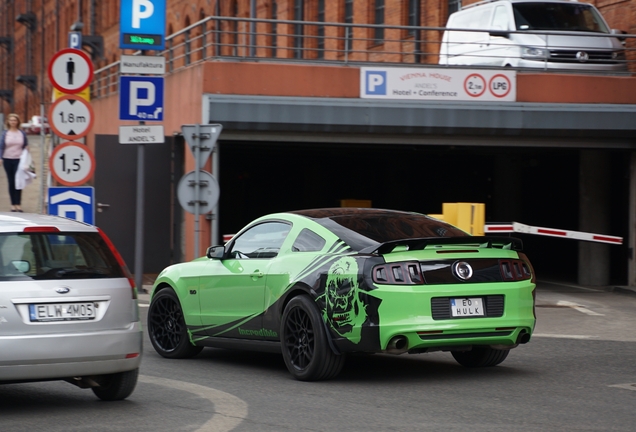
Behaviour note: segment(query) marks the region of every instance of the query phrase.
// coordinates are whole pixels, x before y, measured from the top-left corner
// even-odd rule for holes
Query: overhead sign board
[[[150,121],[163,121],[164,77],[131,76],[120,76],[120,99],[119,120]]]
[[[93,77],[93,66],[91,61],[87,54],[77,49],[71,48],[67,48],[57,52],[52,58],[48,67],[48,76],[53,86],[64,93],[70,94],[79,92],[88,87]]]
[[[57,181],[63,185],[70,186],[77,186],[85,183],[92,178],[95,168],[95,160],[93,155],[89,148],[85,145],[73,142],[67,142],[55,147],[49,160],[49,164],[50,172]]]
[[[210,124],[208,125],[199,125],[199,138],[198,142],[200,154],[198,164],[199,168],[203,168],[215,147],[216,142],[222,130],[222,124]],[[194,156],[196,156],[194,146],[197,145],[197,140],[195,136],[197,125],[181,125],[182,133]]]
[[[157,144],[165,142],[163,125],[137,125],[133,126],[119,126],[119,144]]]
[[[93,109],[88,101],[76,95],[67,95],[56,100],[50,107],[48,117],[51,127],[55,134],[66,140],[74,140],[86,136],[92,126],[94,119]]]
[[[93,187],[57,187],[53,186],[48,188],[48,214],[60,216],[72,219],[93,225],[95,221],[94,212],[94,207],[95,200]]]
[[[161,75],[165,74],[166,69],[165,66],[166,64],[165,57],[161,56],[143,56],[121,55],[120,60],[120,72],[123,74],[140,74]]]
[[[120,13],[120,48],[125,49],[152,50],[163,50],[165,46],[166,10],[166,0],[121,0]]]
[[[360,71],[360,98],[411,100],[412,101],[423,100],[450,101],[516,101],[516,72],[499,70],[480,70],[437,68],[432,69],[406,68],[362,67]]]

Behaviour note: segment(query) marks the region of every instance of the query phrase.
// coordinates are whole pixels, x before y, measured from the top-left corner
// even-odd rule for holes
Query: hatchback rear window
[[[108,246],[99,234],[83,232],[75,233],[57,233],[0,233],[0,281],[33,279],[34,280],[75,279],[112,278],[125,277],[122,270]]]

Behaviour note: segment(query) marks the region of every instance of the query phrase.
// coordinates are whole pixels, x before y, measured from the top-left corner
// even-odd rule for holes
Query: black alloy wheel
[[[190,341],[182,309],[178,298],[174,291],[170,288],[165,288],[158,292],[153,298],[150,305],[148,315],[148,329],[151,342],[155,350],[162,356],[168,358],[187,358],[192,357],[200,353],[203,347],[193,345]]]
[[[333,378],[341,371],[345,360],[345,356],[335,354],[329,346],[323,321],[313,301],[308,296],[302,295],[294,298],[288,303],[283,314],[281,325],[281,339],[283,355],[287,368],[295,379],[306,381],[324,380]]]

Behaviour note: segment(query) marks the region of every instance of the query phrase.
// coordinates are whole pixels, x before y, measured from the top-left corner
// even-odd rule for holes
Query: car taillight
[[[49,226],[35,226],[31,227],[25,227],[23,231],[23,232],[28,233],[45,233],[60,232],[60,231],[57,227]]]
[[[123,259],[123,258],[114,245],[105,233],[104,231],[97,227],[98,232],[109,248],[115,257],[121,268],[125,276],[128,280],[132,291],[132,298],[137,300],[137,291],[135,285],[134,279]]]
[[[397,263],[389,263],[375,266],[372,271],[373,279],[374,283],[380,284],[399,285],[424,285],[424,279],[422,275],[419,262],[399,262]]]
[[[508,260],[499,260],[500,269],[502,277],[504,281],[509,281],[526,280],[532,278],[532,272],[530,267],[528,263],[522,260],[506,259]]]

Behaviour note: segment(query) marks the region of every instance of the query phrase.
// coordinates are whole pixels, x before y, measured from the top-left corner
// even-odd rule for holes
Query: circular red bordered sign
[[[53,86],[60,91],[67,94],[71,94],[78,93],[88,87],[93,78],[94,71],[91,59],[83,51],[71,48],[67,48],[57,52],[50,61],[48,67],[48,76]]]
[[[492,77],[489,82],[488,86],[491,94],[496,97],[501,98],[507,96],[510,92],[512,86],[509,78],[505,75],[501,74],[497,74]],[[497,89],[493,88],[493,84],[497,84]],[[498,82],[494,82],[496,78]]]
[[[55,147],[49,160],[49,168],[52,175],[60,184],[67,186],[78,186],[83,184],[92,178],[95,168],[95,160],[93,154],[87,146],[79,143],[71,142],[67,142]]]
[[[91,104],[84,99],[76,95],[66,95],[56,100],[51,106],[48,113],[48,117],[51,128],[55,134],[66,140],[76,140],[87,135],[92,127],[94,119],[94,113]]]
[[[482,95],[486,90],[486,80],[479,74],[474,73],[467,76],[464,82],[464,87],[465,91],[469,96],[474,97],[478,97]]]

